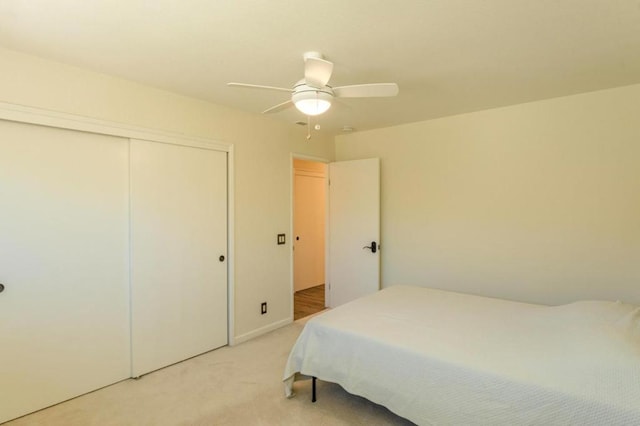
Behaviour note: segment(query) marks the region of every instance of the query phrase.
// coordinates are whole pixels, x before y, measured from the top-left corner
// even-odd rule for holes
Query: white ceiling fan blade
[[[274,106],[264,111],[263,110],[263,114],[273,113],[278,112],[291,107],[292,105],[293,107],[293,102],[290,100],[287,101],[282,103]]]
[[[284,91],[290,93],[292,92],[292,90],[287,88],[283,88],[271,86],[258,85],[241,83],[239,83],[231,82],[226,84],[230,87],[250,88],[271,90],[282,91]]]
[[[364,84],[344,86],[332,88],[336,97],[350,98],[357,97],[387,97],[396,96],[399,91],[398,85],[395,83],[376,83],[372,84]]]
[[[307,57],[305,60],[305,80],[306,84],[317,88],[323,88],[328,82],[331,76],[333,68],[333,63],[324,59],[312,57]]]

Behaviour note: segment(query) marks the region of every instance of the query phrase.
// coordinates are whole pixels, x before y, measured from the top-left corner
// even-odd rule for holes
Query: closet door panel
[[[0,281],[5,287],[0,298],[0,423],[129,377],[130,367],[128,212],[128,143],[125,139],[4,121],[0,121]]]
[[[198,148],[133,140],[130,145],[131,167],[132,319],[133,375],[137,376],[205,352],[227,344],[227,262],[218,260],[220,256],[227,256],[226,153]]]

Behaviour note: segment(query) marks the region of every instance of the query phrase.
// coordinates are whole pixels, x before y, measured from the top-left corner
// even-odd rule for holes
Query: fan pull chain
[[[311,121],[310,123],[311,117],[309,116],[307,116],[307,125],[308,133],[306,139],[309,140],[311,139],[311,130],[310,132],[311,126]]]

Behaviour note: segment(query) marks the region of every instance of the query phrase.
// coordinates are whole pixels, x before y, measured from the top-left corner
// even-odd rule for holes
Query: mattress
[[[596,424],[619,425],[640,424],[640,307],[618,302],[584,301],[553,307],[515,302],[411,286],[394,286],[326,312],[309,320],[291,351],[284,374],[286,396],[292,396],[293,384],[299,373],[339,384],[351,393],[365,397],[418,424],[479,424],[504,425],[527,424]]]

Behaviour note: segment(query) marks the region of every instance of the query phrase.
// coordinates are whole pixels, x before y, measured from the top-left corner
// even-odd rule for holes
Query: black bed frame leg
[[[312,403],[315,403],[316,401],[316,382],[317,378],[314,376],[312,376]]]

